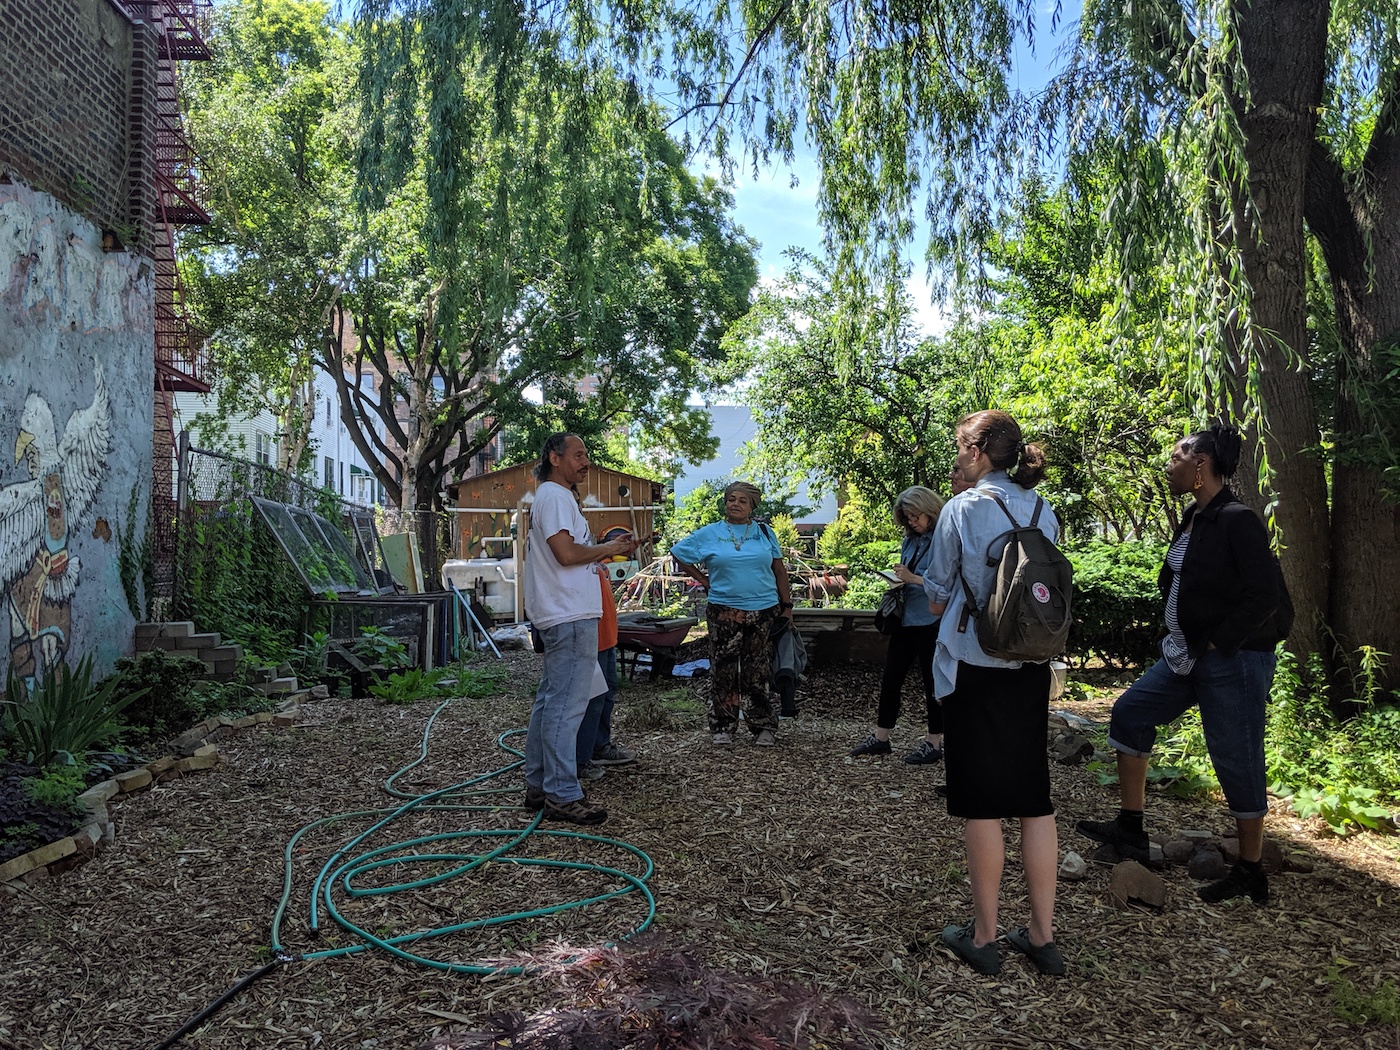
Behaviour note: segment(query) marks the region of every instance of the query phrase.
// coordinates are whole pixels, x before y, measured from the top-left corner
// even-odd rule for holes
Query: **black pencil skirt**
[[[943,698],[948,813],[966,819],[995,819],[1053,815],[1048,764],[1047,721],[1051,675],[1049,663],[1027,663],[1018,668],[991,668],[959,662],[954,693]]]

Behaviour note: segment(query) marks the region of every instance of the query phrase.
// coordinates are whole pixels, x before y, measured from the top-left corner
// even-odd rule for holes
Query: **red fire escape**
[[[206,372],[207,356],[205,335],[194,328],[189,320],[175,255],[176,227],[209,223],[209,216],[200,203],[193,155],[184,133],[179,102],[178,62],[210,60],[212,56],[201,31],[201,21],[213,0],[123,0],[125,7],[152,27],[157,37],[157,60],[154,79],[154,134],[152,164],[155,185],[153,234],[150,246],[155,278],[155,382],[151,543],[157,570],[158,588],[165,594],[173,578],[176,522],[176,448],[174,398],[176,391],[207,392]]]

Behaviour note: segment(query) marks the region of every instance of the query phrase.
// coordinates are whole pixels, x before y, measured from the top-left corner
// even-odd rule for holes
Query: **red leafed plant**
[[[662,937],[648,936],[619,947],[580,950],[561,946],[549,952],[511,959],[510,964],[527,966],[559,987],[558,1005],[531,1013],[504,1011],[488,1015],[485,1030],[446,1033],[421,1044],[419,1050],[696,1050],[876,1050],[883,1043],[881,1022],[865,1008],[849,998],[764,975],[739,973],[712,968],[695,947],[670,945]]]

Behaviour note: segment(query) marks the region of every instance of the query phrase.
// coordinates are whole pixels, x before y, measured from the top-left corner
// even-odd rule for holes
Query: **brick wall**
[[[0,168],[33,188],[45,191],[76,213],[133,244],[148,244],[153,211],[150,169],[146,155],[151,143],[156,52],[155,35],[147,24],[133,21],[109,0],[0,0],[0,145]]]

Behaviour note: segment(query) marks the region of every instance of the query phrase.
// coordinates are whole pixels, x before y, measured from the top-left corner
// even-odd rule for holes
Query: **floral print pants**
[[[778,723],[770,705],[768,687],[771,674],[772,652],[770,636],[772,625],[779,613],[778,605],[762,610],[742,610],[709,603],[705,611],[711,648],[710,732],[731,732],[736,728],[742,704],[746,725],[754,735],[765,729],[777,731]]]

